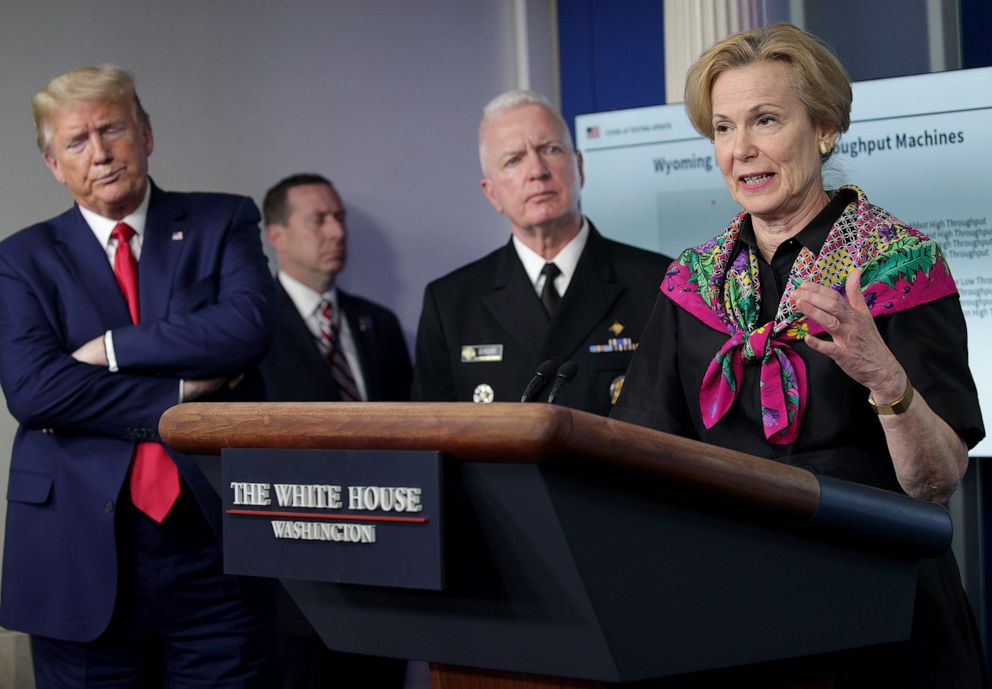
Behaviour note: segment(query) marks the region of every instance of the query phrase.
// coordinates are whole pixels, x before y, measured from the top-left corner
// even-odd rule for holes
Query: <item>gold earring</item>
[[[826,141],[820,141],[818,147],[820,153],[822,157],[828,156],[832,151],[832,146]]]

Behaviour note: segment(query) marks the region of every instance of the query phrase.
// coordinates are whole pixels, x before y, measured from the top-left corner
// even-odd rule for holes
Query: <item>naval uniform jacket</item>
[[[550,322],[512,243],[427,285],[417,337],[413,399],[423,401],[517,401],[538,365],[548,359],[559,365],[570,360],[579,367],[575,379],[564,388],[557,403],[605,416],[609,411],[636,344],[647,321],[669,258],[604,238],[591,226],[589,237],[555,317]],[[547,399],[547,388],[536,399]]]

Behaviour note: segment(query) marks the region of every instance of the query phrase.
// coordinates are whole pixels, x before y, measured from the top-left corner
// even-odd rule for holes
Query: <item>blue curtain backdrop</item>
[[[562,114],[572,128],[576,114],[661,104],[665,102],[663,4],[662,0],[559,0],[558,17]]]

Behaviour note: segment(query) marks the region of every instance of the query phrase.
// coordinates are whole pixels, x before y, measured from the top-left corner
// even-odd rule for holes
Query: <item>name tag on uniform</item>
[[[503,344],[480,344],[478,345],[462,345],[461,350],[461,363],[467,363],[498,362],[503,360]]]

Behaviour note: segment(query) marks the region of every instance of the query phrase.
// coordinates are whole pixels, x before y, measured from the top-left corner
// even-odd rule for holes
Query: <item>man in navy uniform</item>
[[[650,312],[669,258],[604,238],[578,208],[583,178],[581,154],[574,149],[566,123],[543,96],[529,91],[511,91],[496,97],[486,106],[479,130],[479,146],[483,175],[481,189],[494,208],[509,220],[511,240],[502,248],[427,285],[417,337],[413,399],[428,401],[516,401],[540,364],[548,359],[559,365],[570,360],[578,366],[575,378],[562,390],[558,403],[606,416],[618,396],[626,368]]]

